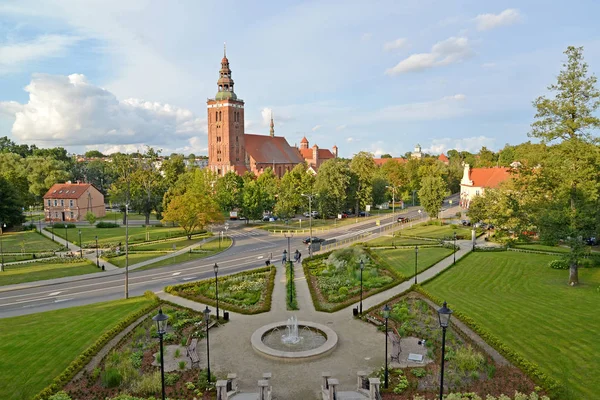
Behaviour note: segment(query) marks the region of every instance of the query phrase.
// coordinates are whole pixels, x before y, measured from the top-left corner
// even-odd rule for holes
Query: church
[[[241,175],[249,171],[259,176],[266,169],[270,167],[277,176],[281,177],[297,165],[306,162],[308,170],[315,174],[321,164],[328,159],[336,157],[338,149],[335,145],[332,150],[320,149],[315,144],[312,149],[308,149],[308,140],[304,137],[300,149],[290,145],[283,136],[275,136],[273,118],[271,117],[269,135],[251,134],[245,133],[244,122],[244,101],[236,96],[234,89],[234,82],[232,78],[228,59],[224,51],[218,78],[218,91],[215,97],[207,100],[208,122],[208,168],[221,176],[231,171]]]

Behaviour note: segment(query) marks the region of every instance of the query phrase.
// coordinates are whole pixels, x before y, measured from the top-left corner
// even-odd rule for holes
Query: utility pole
[[[126,235],[125,242],[125,256],[126,260],[125,271],[125,298],[127,299],[129,298],[128,283],[128,229],[128,211],[129,203],[126,203],[125,208],[126,231],[125,234]]]
[[[309,202],[309,256],[311,256],[312,252],[312,238],[313,240],[312,233],[312,200],[315,195],[316,197],[316,194],[301,194],[301,196],[306,197],[308,198]]]

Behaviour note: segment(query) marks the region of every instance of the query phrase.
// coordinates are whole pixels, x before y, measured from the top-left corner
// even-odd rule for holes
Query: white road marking
[[[263,256],[258,256],[257,259],[261,259],[265,257]]]
[[[68,301],[74,299],[72,298],[68,298],[66,299],[57,299],[53,302],[58,303]]]
[[[53,292],[48,294],[48,296],[56,296],[61,293],[63,292],[61,291],[56,291],[58,292]]]
[[[181,274],[181,272],[176,272],[172,274],[172,276],[176,276]]]
[[[196,277],[187,277],[182,279],[185,281],[190,280],[191,280],[195,278]]]

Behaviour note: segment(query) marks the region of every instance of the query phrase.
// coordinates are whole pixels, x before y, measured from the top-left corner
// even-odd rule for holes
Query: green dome
[[[215,97],[216,100],[222,100],[229,99],[236,100],[237,98],[236,94],[234,92],[230,91],[221,91],[220,93],[219,91]]]

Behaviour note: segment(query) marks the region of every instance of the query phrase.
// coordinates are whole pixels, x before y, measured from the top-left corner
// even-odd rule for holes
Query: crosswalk
[[[236,231],[231,231],[231,230],[227,232],[226,236],[233,237],[243,237],[258,236],[262,236],[265,234],[255,230],[246,231],[242,230]]]

